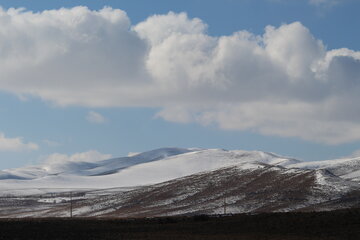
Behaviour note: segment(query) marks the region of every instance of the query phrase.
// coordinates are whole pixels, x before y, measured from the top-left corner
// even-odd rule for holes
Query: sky
[[[198,0],[170,1],[166,0],[106,1],[74,1],[42,0],[34,1],[0,0],[0,116],[0,169],[14,168],[56,159],[60,161],[88,158],[97,159],[125,156],[129,153],[140,152],[163,147],[187,147],[261,150],[305,160],[322,160],[358,155],[360,147],[360,32],[358,25],[360,18],[360,0]]]

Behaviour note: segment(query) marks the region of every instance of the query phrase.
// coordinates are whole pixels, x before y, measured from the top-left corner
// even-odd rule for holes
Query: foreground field
[[[250,215],[243,214],[232,216],[211,216],[176,217],[145,219],[79,219],[75,218],[59,219],[4,219],[0,220],[0,239],[4,239],[8,240],[15,239],[129,239],[155,239],[159,240],[164,239],[236,239],[290,239],[294,240],[301,239],[360,239],[360,209],[338,211],[310,213],[277,213]]]

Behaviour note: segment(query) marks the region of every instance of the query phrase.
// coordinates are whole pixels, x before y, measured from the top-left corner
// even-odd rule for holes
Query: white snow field
[[[275,154],[258,151],[226,150],[222,149],[200,149],[192,148],[188,149],[178,148],[163,148],[138,154],[133,156],[97,161],[71,161],[51,163],[45,163],[40,165],[0,171],[0,195],[15,195],[40,194],[45,192],[68,191],[72,189],[99,189],[141,186],[159,183],[202,172],[214,170],[235,165],[239,168],[243,169],[256,167],[259,163],[291,169],[308,169],[327,170],[339,177],[353,181],[360,181],[360,158],[342,159],[325,161],[309,162],[304,162],[291,158],[279,156]]]

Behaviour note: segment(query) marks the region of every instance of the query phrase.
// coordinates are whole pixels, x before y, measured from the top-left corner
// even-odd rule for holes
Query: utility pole
[[[73,212],[72,214],[73,209],[72,196],[72,192],[70,192],[70,218],[74,217],[73,216]]]
[[[226,196],[224,196],[224,215],[226,215]]]

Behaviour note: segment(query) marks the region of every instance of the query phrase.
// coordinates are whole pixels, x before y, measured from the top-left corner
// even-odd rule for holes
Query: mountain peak
[[[0,188],[22,188],[26,189],[33,188],[63,188],[64,186],[74,188],[99,188],[128,187],[160,183],[166,181],[204,172],[208,172],[223,168],[235,166],[239,169],[245,169],[249,170],[259,168],[266,166],[290,169],[327,169],[333,174],[339,176],[344,176],[356,179],[356,176],[360,176],[360,162],[354,160],[344,161],[336,160],[321,162],[302,162],[293,158],[284,157],[273,153],[258,151],[215,149],[183,148],[166,147],[140,153],[135,155],[98,161],[87,161],[83,159],[79,162],[75,161],[58,162],[53,170],[49,171],[41,166],[35,166],[16,169],[6,170],[0,172]]]

